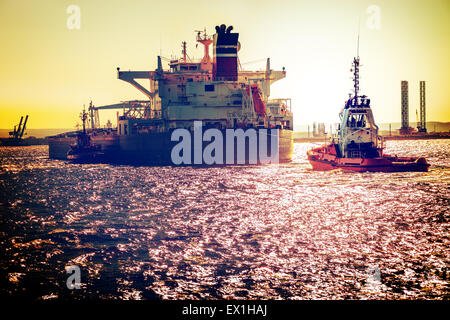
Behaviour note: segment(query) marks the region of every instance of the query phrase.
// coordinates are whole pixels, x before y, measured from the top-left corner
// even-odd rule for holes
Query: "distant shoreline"
[[[61,133],[77,131],[75,128],[63,128],[41,129],[27,129],[25,130],[25,134],[24,138],[28,137],[43,138],[50,136],[56,135]],[[429,121],[427,124],[427,128],[429,132],[435,133],[446,133],[450,132],[450,122]],[[299,138],[312,138],[312,130],[313,126],[311,125],[299,124],[294,126],[294,139]],[[378,124],[380,132],[383,136],[388,136],[390,131],[394,135],[398,135],[398,130],[402,124],[393,122],[391,123],[382,123]],[[11,128],[7,129],[0,129],[0,138],[9,138],[9,132],[13,130],[12,126]],[[410,122],[410,127],[415,128],[416,123]],[[329,124],[326,124],[325,128],[328,132]],[[308,133],[308,128],[310,132]],[[319,138],[322,139],[323,142],[323,138]],[[315,139],[312,140],[316,141]]]
[[[25,133],[24,138],[28,137],[43,138],[50,136],[56,135],[61,133],[72,132],[78,130],[74,128],[60,128],[58,129],[26,129]],[[306,130],[294,130],[294,139],[302,138],[308,138],[314,140],[323,140],[325,137],[313,137],[313,133]],[[380,134],[386,137],[391,136],[395,137],[399,135],[397,130],[392,129],[392,134],[389,134],[389,130],[380,129]],[[428,135],[439,134],[450,134],[449,130],[438,130],[437,129],[435,133],[433,127],[429,127],[429,131]],[[13,129],[0,129],[0,138],[9,138],[9,133]],[[449,127],[450,129],[450,122]]]
[[[31,137],[40,138],[44,138],[48,136],[56,135],[61,133],[73,131],[76,131],[76,129],[72,128],[47,129],[28,129],[28,127],[25,131],[25,135],[24,138]],[[8,138],[9,136],[9,132],[13,130],[11,129],[0,129],[0,138]]]
[[[430,133],[432,134],[398,135],[383,135],[384,141],[395,140],[422,140],[445,139],[450,139],[450,133]],[[329,136],[324,137],[294,137],[294,143],[328,143],[330,140]]]

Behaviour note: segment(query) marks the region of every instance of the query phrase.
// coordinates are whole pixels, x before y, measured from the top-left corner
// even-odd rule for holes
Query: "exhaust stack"
[[[237,54],[239,47],[238,41],[239,33],[230,33],[233,28],[232,26],[227,27],[224,23],[220,27],[216,25],[216,34],[214,34],[213,53],[213,81],[238,81],[238,59]]]

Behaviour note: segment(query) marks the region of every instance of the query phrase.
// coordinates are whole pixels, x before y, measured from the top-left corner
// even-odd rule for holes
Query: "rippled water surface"
[[[388,141],[386,153],[425,156],[432,165],[429,173],[349,173],[341,171],[312,172],[304,154],[314,144],[296,144],[293,163],[280,165],[208,168],[177,167],[139,167],[92,164],[82,165],[48,159],[48,146],[0,148],[0,296],[30,297],[36,299],[71,298],[142,299],[221,299],[225,298],[254,299],[449,299],[450,140]],[[78,265],[81,270],[81,290],[69,290],[66,286],[68,265]]]

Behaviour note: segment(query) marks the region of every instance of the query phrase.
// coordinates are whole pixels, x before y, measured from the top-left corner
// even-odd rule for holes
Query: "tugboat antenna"
[[[359,46],[360,30],[360,18],[358,24],[358,29],[357,44],[357,57],[359,60]]]
[[[360,63],[359,52],[359,48],[360,28],[360,19],[359,22],[358,28],[357,45],[357,55],[353,62],[354,82],[355,99],[356,105],[357,103],[359,87],[359,67]]]
[[[358,32],[357,45],[357,56],[359,59],[359,34]]]

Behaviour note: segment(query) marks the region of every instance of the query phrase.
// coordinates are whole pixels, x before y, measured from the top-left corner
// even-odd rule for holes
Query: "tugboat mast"
[[[356,58],[354,58],[353,65],[354,78],[353,76],[354,84],[354,90],[355,100],[359,99],[358,98],[359,86],[359,72],[360,60],[359,56]]]

